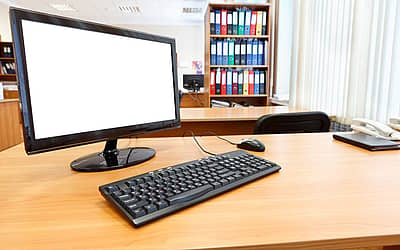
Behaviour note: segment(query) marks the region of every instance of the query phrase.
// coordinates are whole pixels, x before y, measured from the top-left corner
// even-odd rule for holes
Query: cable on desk
[[[198,141],[193,131],[189,130],[185,130],[184,134],[182,135],[185,136],[186,132],[189,132],[192,136],[193,139],[201,150],[206,153],[210,155],[217,155],[214,153],[210,152],[203,148],[199,142]]]
[[[216,136],[217,138],[225,141],[233,145],[237,145],[238,143],[233,142],[226,138],[219,136],[214,132],[210,131],[206,131],[206,133]]]

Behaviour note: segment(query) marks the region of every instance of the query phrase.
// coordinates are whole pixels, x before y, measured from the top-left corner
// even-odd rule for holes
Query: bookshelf
[[[12,42],[1,42],[0,40],[0,82],[16,82],[15,65],[15,61],[13,51],[13,46]]]
[[[205,74],[204,79],[205,91],[208,95],[206,104],[209,108],[212,100],[224,101],[240,103],[247,103],[256,106],[266,106],[268,102],[270,79],[271,48],[270,43],[271,27],[271,4],[267,2],[263,4],[229,3],[209,3],[204,19],[205,31]],[[226,15],[226,27],[222,27],[225,23],[220,21],[219,35],[215,28],[211,28],[210,21],[210,12],[214,18]],[[248,45],[257,49],[256,60],[252,58],[253,52],[251,52],[251,61],[247,61]],[[247,78],[247,85],[249,81],[249,74],[250,72],[252,88],[247,87],[245,92],[243,83],[245,75]],[[254,22],[252,28],[251,21],[254,14],[259,21]],[[248,20],[246,15],[250,15],[250,24],[246,31],[246,24]],[[220,91],[218,91],[217,76],[220,80]],[[242,79],[242,89],[240,89],[238,79]],[[264,20],[257,17],[261,17],[260,12],[265,15]],[[228,49],[228,58],[224,58],[225,54]],[[261,89],[261,74],[262,74],[263,86]],[[242,55],[237,51],[247,51]],[[233,47],[233,63],[232,60],[232,52],[231,47]],[[255,90],[255,80],[258,86]],[[214,25],[219,22],[214,20]],[[222,59],[217,57],[222,54]],[[227,84],[229,81],[232,85],[230,86]],[[241,23],[240,14],[243,18]],[[224,82],[224,78],[226,86],[223,87]],[[243,29],[240,27],[243,22]],[[243,45],[247,48],[242,49]],[[236,82],[232,81],[236,78]],[[247,71],[246,75],[243,73]]]

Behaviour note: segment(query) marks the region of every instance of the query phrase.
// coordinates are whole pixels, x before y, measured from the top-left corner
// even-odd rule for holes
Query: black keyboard
[[[274,163],[240,150],[230,152],[198,160],[188,162],[168,167],[151,172],[110,183],[99,187],[100,192],[105,198],[116,206],[119,211],[136,227],[140,226],[154,220],[227,191],[254,180],[280,170],[282,168]]]

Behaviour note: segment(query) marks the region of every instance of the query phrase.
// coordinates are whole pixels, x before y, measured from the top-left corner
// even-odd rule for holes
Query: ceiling
[[[6,5],[29,9],[42,12],[71,17],[115,25],[120,24],[160,25],[199,25],[203,24],[204,15],[208,0],[0,0]],[[60,7],[70,7],[74,10],[61,11],[51,6],[54,4],[63,5]]]

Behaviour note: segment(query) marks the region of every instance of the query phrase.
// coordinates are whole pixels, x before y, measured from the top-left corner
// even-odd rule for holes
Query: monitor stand
[[[77,159],[73,161],[70,165],[73,170],[84,172],[89,172],[104,171],[122,168],[130,166],[135,165],[148,160],[152,158],[155,154],[155,150],[151,148],[143,147],[136,147],[120,149],[117,149],[117,139],[107,141],[103,152],[94,153]]]

